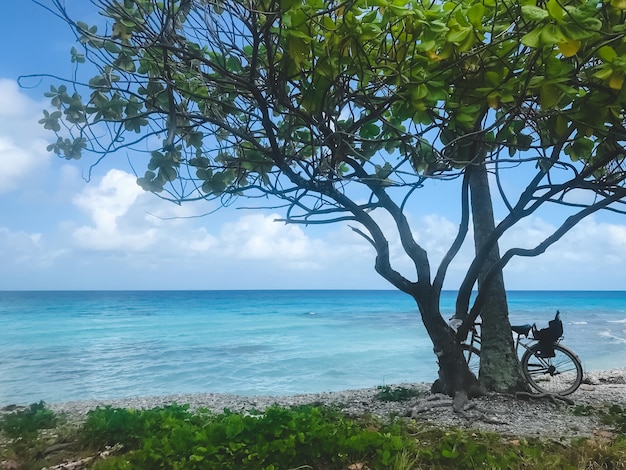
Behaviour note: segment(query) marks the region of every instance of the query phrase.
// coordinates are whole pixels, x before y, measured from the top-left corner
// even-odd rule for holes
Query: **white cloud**
[[[590,216],[579,223],[574,227],[557,242],[548,248],[545,254],[540,256],[546,259],[556,260],[560,259],[580,263],[590,263],[594,264],[598,261],[606,262],[612,260],[626,261],[626,226],[612,223],[600,222],[594,217]],[[518,247],[533,248],[554,232],[559,227],[536,217],[532,217],[521,222],[503,238],[502,248]]]
[[[274,222],[279,216],[275,214],[254,213],[231,219],[209,232],[206,226],[211,226],[217,215],[195,218],[208,203],[202,205],[184,204],[180,206],[160,199],[149,193],[145,193],[135,182],[135,176],[120,170],[112,169],[98,182],[89,183],[72,201],[89,215],[90,224],[77,227],[73,232],[73,237],[81,248],[90,250],[144,252],[157,248],[160,256],[214,259],[229,259],[276,262],[290,268],[316,268],[328,257],[331,250],[322,240],[309,238],[300,227]]]
[[[0,118],[10,117],[8,118],[23,117],[31,113],[35,107],[35,103],[24,94],[20,89],[16,81],[9,79],[0,78]]]
[[[240,259],[271,260],[278,258],[290,262],[307,262],[312,268],[320,261],[320,257],[327,249],[322,240],[310,239],[300,227],[274,221],[279,218],[278,214],[267,215],[255,213],[240,218],[234,222],[225,224],[220,232],[220,246],[226,249],[226,252]]]
[[[109,250],[120,249],[132,251],[139,251],[149,248],[156,235],[154,228],[143,226],[144,230],[138,231],[123,230],[120,223],[122,219],[129,211],[144,191],[136,184],[135,177],[121,170],[112,169],[105,175],[97,186],[88,186],[74,198],[74,203],[89,214],[93,225],[79,227],[74,232],[74,237],[81,247],[99,250]]]
[[[578,224],[560,240],[548,248],[545,253],[533,258],[514,258],[507,267],[507,279],[520,288],[537,289],[623,289],[622,277],[626,275],[626,226],[617,223],[601,222],[592,216],[585,219]],[[553,233],[557,226],[539,218],[534,217],[525,220],[505,238],[502,244],[503,250],[515,246],[531,248]]]
[[[0,173],[0,193],[10,191],[19,187],[21,182],[20,180],[28,174],[31,170],[35,169],[40,158],[41,154],[31,149],[20,148],[12,139],[5,136],[0,136],[0,165],[2,165],[2,170]]]
[[[29,181],[32,182],[46,170],[50,156],[46,149],[46,143],[44,131],[37,121],[43,105],[28,98],[20,89],[15,81],[6,79],[0,79],[0,164],[2,168],[0,175],[0,193],[12,191]]]
[[[64,255],[68,250],[61,248],[52,248],[45,246],[42,233],[29,233],[22,231],[12,231],[5,227],[0,227],[0,259],[3,260],[3,268],[10,272],[15,269],[24,269],[28,271],[47,268],[53,265],[56,259]]]

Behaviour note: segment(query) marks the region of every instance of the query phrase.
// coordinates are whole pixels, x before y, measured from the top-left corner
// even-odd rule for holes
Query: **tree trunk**
[[[517,390],[524,390],[528,387],[522,376],[518,358],[514,346],[509,319],[507,298],[502,270],[491,279],[487,300],[481,310],[480,315],[482,319],[480,369],[479,377],[481,386],[487,390],[499,392],[511,392]],[[471,198],[471,204],[474,232],[475,249],[477,254],[484,245],[486,239],[495,228],[492,201],[489,187],[487,171],[485,165],[468,166]],[[487,271],[501,258],[497,244],[489,254],[486,262],[478,278],[479,290]]]
[[[439,379],[434,382],[432,389],[433,393],[442,393],[454,397],[458,393],[462,393],[469,397],[481,395],[483,391],[479,386],[478,381],[470,371],[464,357],[455,333],[448,325],[441,315],[439,305],[439,295],[429,288],[430,292],[426,295],[414,297],[421,315],[423,323],[432,342],[439,367]]]

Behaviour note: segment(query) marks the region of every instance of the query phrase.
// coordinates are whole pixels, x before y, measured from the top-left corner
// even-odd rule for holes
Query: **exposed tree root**
[[[498,419],[494,417],[495,412],[480,408],[474,403],[469,400],[467,392],[457,392],[452,400],[439,394],[432,396],[424,400],[407,412],[407,416],[415,419],[425,413],[441,407],[451,407],[454,413],[466,419],[470,424],[479,421],[490,424],[507,424],[507,422]],[[555,404],[562,403],[573,405],[574,401],[567,397],[555,394],[545,393],[532,393],[521,391],[514,394],[515,399],[522,400],[548,400]]]
[[[478,407],[473,403],[470,402],[466,393],[464,392],[456,392],[453,404],[453,408],[454,412],[462,416],[471,423],[476,421],[480,421],[491,424],[505,424],[505,422],[496,419],[492,417],[488,416],[489,412]],[[469,411],[473,411],[473,413],[468,413]]]
[[[489,416],[490,412],[479,408],[476,404],[469,401],[468,396],[465,392],[457,392],[453,400],[443,400],[438,396],[431,397],[425,400],[419,405],[410,411],[409,416],[415,419],[421,414],[440,407],[452,407],[453,411],[464,418],[469,422],[481,421],[490,424],[506,424],[506,422],[498,420],[496,418]]]
[[[107,447],[104,451],[99,452],[94,456],[68,462],[65,462],[51,467],[47,467],[42,470],[81,470],[86,468],[92,464],[95,460],[100,459],[104,459],[112,455],[120,452],[123,447],[121,444],[117,444],[111,447]]]
[[[515,399],[524,399],[528,400],[533,399],[547,399],[553,403],[557,404],[561,402],[564,402],[569,405],[574,405],[575,403],[573,400],[567,397],[556,394],[546,393],[515,392]]]
[[[442,400],[440,395],[433,395],[425,399],[417,406],[413,408],[406,414],[412,418],[416,418],[420,414],[430,411],[436,408],[453,406],[451,405],[453,404],[452,400]]]

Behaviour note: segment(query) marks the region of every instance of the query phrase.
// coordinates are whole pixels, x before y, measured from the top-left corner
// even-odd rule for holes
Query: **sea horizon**
[[[241,291],[379,291],[384,292],[395,291],[402,292],[398,289],[390,288],[384,289],[380,288],[376,289],[364,288],[286,288],[282,289],[252,288],[247,289],[235,288],[228,288],[224,289],[0,289],[0,292],[66,292],[150,292],[158,291],[171,292],[198,292]],[[626,292],[626,289],[527,289],[506,289],[507,292]],[[455,289],[443,289],[442,292],[459,292]],[[477,293],[477,290],[472,291]]]

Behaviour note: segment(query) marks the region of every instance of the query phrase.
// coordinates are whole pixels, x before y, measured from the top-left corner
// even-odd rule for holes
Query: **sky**
[[[0,290],[170,289],[393,289],[373,271],[374,253],[371,247],[347,226],[302,227],[274,222],[283,215],[277,210],[247,210],[230,207],[202,217],[216,208],[215,203],[203,201],[176,206],[140,189],[126,155],[113,155],[91,169],[94,160],[67,161],[47,152],[45,147],[56,138],[37,122],[48,105],[44,96],[51,81],[32,77],[18,81],[18,77],[34,74],[51,74],[67,78],[74,72],[69,53],[75,38],[67,25],[31,0],[20,0],[4,4],[0,22],[3,39],[0,43]],[[577,290],[626,290],[626,217],[607,213],[588,218],[539,258],[515,260],[504,271],[508,289]],[[406,210],[418,239],[432,255],[432,266],[436,265],[456,233],[459,215],[455,196],[444,183],[435,183]],[[524,246],[540,240],[553,229],[563,215],[556,209],[527,220],[503,241],[501,248]],[[468,242],[451,268],[445,288],[456,289],[471,257],[472,246]],[[89,24],[99,19],[94,8],[86,0],[66,0],[69,10]],[[409,264],[402,258],[398,240],[391,238],[391,250],[400,270],[410,276]]]

